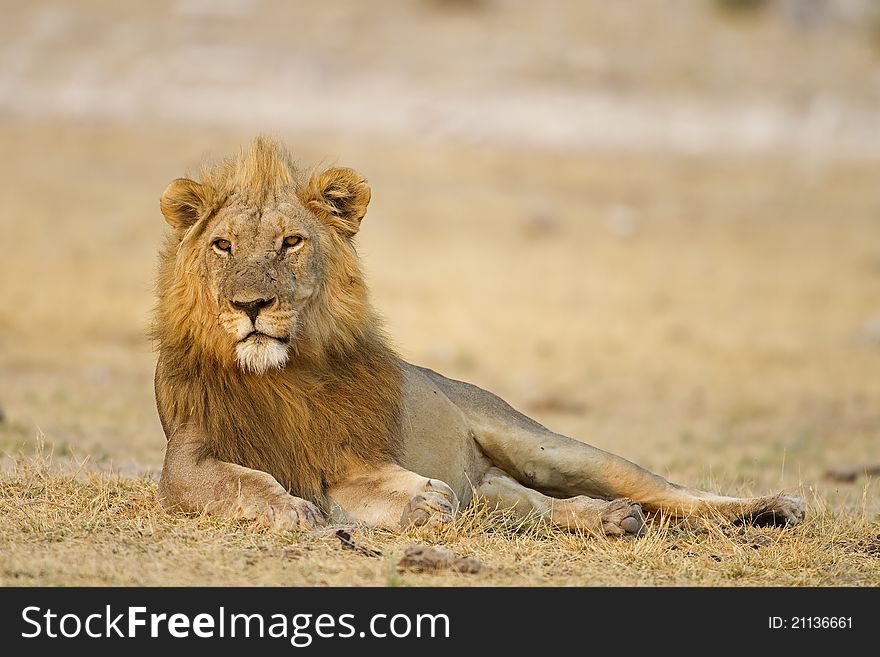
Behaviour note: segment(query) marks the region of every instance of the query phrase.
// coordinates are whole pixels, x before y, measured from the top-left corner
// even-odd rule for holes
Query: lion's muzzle
[[[289,311],[285,311],[276,295],[242,292],[228,297],[229,311],[221,316],[221,321],[237,338],[236,355],[239,366],[246,371],[262,374],[271,369],[283,367],[289,356],[288,352],[293,319]]]
[[[234,308],[245,313],[250,319],[253,324],[256,324],[257,317],[261,311],[269,309],[278,303],[275,296],[270,298],[262,298],[248,299],[234,298],[230,300],[230,305]]]

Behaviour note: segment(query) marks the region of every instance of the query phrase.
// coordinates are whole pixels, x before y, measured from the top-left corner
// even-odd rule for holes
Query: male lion
[[[751,499],[724,497],[676,485],[624,459],[553,432],[515,410],[493,394],[401,360],[388,345],[370,301],[353,242],[371,196],[367,182],[351,168],[332,168],[306,179],[294,165],[286,149],[266,138],[258,138],[246,152],[203,171],[201,183],[183,178],[172,181],[161,197],[161,211],[173,229],[161,252],[154,337],[160,346],[155,383],[158,410],[168,442],[158,496],[164,508],[259,520],[280,528],[309,530],[328,521],[355,522],[386,528],[449,522],[477,493],[491,504],[544,519],[557,526],[610,535],[639,535],[644,531],[643,509],[679,516],[712,515],[767,524],[796,524],[805,516],[801,498],[785,494]]]

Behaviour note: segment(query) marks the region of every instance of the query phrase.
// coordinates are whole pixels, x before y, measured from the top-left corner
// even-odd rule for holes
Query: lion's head
[[[200,182],[184,178],[176,179],[164,190],[159,207],[174,231],[162,253],[158,290],[160,297],[155,335],[164,346],[170,343],[250,373],[263,374],[275,368],[283,368],[293,356],[307,358],[350,347],[375,323],[352,242],[370,201],[370,189],[365,180],[351,168],[332,168],[307,178],[298,171],[286,150],[267,138],[257,138],[250,148],[234,158],[203,170]]]

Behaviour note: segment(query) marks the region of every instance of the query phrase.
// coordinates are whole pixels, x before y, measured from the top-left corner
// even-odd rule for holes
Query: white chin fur
[[[255,336],[236,344],[236,354],[239,366],[243,370],[252,372],[256,374],[262,374],[272,368],[282,368],[288,360],[288,347],[277,340],[263,336]]]

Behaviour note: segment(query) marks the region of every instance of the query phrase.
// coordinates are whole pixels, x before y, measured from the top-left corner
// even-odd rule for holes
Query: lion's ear
[[[361,221],[365,214],[371,197],[371,190],[365,179],[351,168],[330,168],[324,172],[313,176],[300,194],[301,201],[319,217],[346,237],[352,237],[358,232]]]
[[[171,182],[164,191],[160,200],[160,209],[167,222],[181,235],[199,219],[206,205],[203,185],[186,178],[178,178]]]

